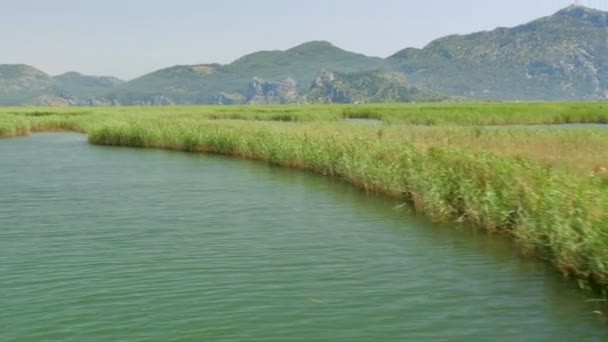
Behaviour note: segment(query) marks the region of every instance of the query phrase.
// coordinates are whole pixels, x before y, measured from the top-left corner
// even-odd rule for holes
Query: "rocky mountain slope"
[[[431,91],[428,91],[409,85],[403,75],[398,73],[367,72],[351,73],[342,73],[326,70],[320,72],[312,83],[306,96],[307,102],[314,103],[375,103],[398,102],[417,102],[440,101],[446,99],[446,96],[441,96]]]

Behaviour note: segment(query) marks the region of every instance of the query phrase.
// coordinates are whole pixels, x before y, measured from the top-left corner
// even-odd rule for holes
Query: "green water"
[[[396,203],[368,196],[330,179],[229,158],[161,151],[91,146],[77,134],[39,134],[26,138],[0,140],[0,341],[491,341],[608,341],[608,326],[593,311],[597,307],[570,281],[564,280],[543,263],[519,257],[504,240],[450,227],[436,227],[392,209]]]

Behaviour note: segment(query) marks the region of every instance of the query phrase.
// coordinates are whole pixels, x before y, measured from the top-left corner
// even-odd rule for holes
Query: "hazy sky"
[[[180,64],[191,64],[217,62],[227,63],[245,54],[260,50],[286,49],[309,40],[327,40],[342,48],[369,55],[385,57],[405,47],[421,47],[434,39],[447,34],[493,29],[498,26],[514,26],[541,16],[549,15],[574,2],[569,0],[297,0],[35,0],[0,0],[0,63],[23,63],[35,66],[53,75],[73,70],[96,75],[113,75],[127,79],[164,67]],[[581,0],[585,5],[608,10],[608,0]]]

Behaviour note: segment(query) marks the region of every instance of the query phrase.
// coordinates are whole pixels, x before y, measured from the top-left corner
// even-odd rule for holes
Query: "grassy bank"
[[[32,131],[60,129],[88,132],[91,144],[160,148],[192,152],[210,152],[266,161],[279,166],[304,169],[323,175],[336,177],[368,191],[389,195],[410,203],[419,212],[438,222],[463,222],[488,231],[511,235],[523,250],[547,259],[565,274],[608,286],[608,190],[603,169],[608,157],[608,132],[597,130],[554,131],[550,130],[510,129],[499,130],[450,126],[430,127],[399,125],[385,111],[399,109],[404,122],[414,120],[404,114],[412,105],[376,107],[380,118],[394,124],[378,127],[367,127],[340,122],[345,110],[355,107],[335,106],[319,107],[326,111],[326,117],[291,120],[260,120],[265,115],[275,115],[292,107],[251,107],[239,115],[262,115],[256,118],[241,120],[226,115],[239,108],[209,107],[123,108],[108,108],[86,111],[71,109],[60,111],[21,109],[0,116],[0,126],[10,117],[24,124]],[[446,119],[448,123],[479,122],[487,119],[480,113],[495,110],[494,117],[506,117],[508,110],[520,104],[477,105],[475,113],[456,112]],[[600,104],[531,104],[521,104],[525,108],[559,108],[561,112],[572,106],[580,106],[580,117],[601,118]],[[556,113],[542,112],[536,116],[526,112],[521,122],[509,116],[509,123],[524,124],[531,118],[548,118]],[[316,106],[295,108],[312,113]],[[440,117],[435,113],[425,118]]]
[[[0,138],[7,137],[12,137],[19,136],[28,135],[30,126],[28,121],[22,118],[11,115],[1,114],[0,112]]]

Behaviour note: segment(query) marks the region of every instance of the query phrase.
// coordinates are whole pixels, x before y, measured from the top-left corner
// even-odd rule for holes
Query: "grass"
[[[321,106],[283,107],[195,107],[109,108],[95,109],[88,113],[73,109],[8,109],[0,111],[0,133],[18,131],[2,127],[21,127],[21,132],[58,129],[86,132],[92,144],[172,149],[190,152],[217,153],[264,161],[281,166],[308,170],[315,173],[339,178],[365,190],[399,198],[436,222],[462,222],[490,232],[508,234],[525,250],[549,261],[565,274],[608,288],[608,190],[606,170],[608,159],[608,131],[596,129],[576,130],[555,130],[520,128],[498,129],[457,125],[493,123],[510,124],[555,123],[556,118],[603,121],[603,104],[451,104],[445,105]],[[358,125],[341,122],[344,117],[379,118],[387,123],[382,127]],[[402,124],[420,122],[438,125],[418,126]],[[34,111],[45,115],[27,115]]]
[[[29,134],[29,127],[28,121],[20,117],[17,117],[0,113],[0,138],[5,137],[10,137],[21,136]]]
[[[123,114],[130,115],[143,114],[153,116],[171,116],[218,120],[226,119],[260,121],[289,121],[300,122],[323,121],[340,121],[346,118],[368,118],[381,120],[388,124],[406,124],[431,126],[454,125],[513,125],[591,123],[608,124],[608,103],[596,103],[453,103],[407,104],[353,105],[324,105],[238,106],[182,106],[160,107],[116,107],[94,108],[30,108],[24,107],[0,108],[0,113],[24,116],[40,117],[57,115],[68,116],[87,116],[108,115],[113,116]]]
[[[480,127],[452,127],[430,128],[419,127],[413,128],[394,126],[382,129],[383,139],[389,142],[398,143],[406,139],[422,149],[445,147],[457,148],[471,153],[484,152],[503,157],[525,158],[553,168],[568,171],[574,175],[585,176],[595,175],[608,179],[607,171],[601,171],[608,168],[608,129],[570,129],[566,130],[554,129],[532,129],[523,127],[504,129],[491,129]]]

